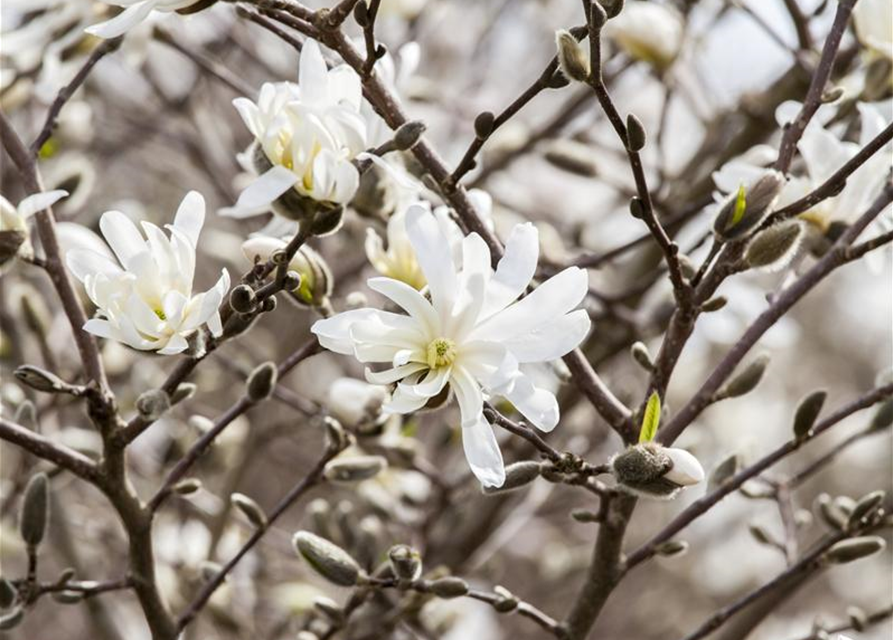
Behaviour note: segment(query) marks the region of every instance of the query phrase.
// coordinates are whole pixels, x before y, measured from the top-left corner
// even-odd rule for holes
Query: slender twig
[[[241,96],[253,96],[257,93],[254,88],[239,76],[230,71],[224,64],[207,56],[201,52],[195,51],[180,42],[165,30],[157,26],[153,29],[153,37],[158,41],[174,49],[190,60],[202,69]]]
[[[0,439],[16,444],[39,458],[49,461],[84,479],[90,480],[95,479],[98,472],[96,464],[92,460],[80,453],[61,444],[54,442],[42,435],[15,423],[0,417]]]
[[[837,634],[856,629],[856,624],[850,621],[831,626],[823,626],[816,629],[808,635],[797,640],[819,640],[823,631],[827,634]],[[893,615],[893,604],[867,615],[865,622],[868,626],[877,624],[885,620]],[[864,630],[860,624],[860,631]]]

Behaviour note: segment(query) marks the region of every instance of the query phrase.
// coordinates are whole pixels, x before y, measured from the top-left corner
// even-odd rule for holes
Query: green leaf
[[[655,437],[660,423],[661,407],[661,402],[660,397],[657,392],[652,392],[646,405],[639,437],[639,443],[651,442]]]
[[[740,185],[737,193],[733,215],[726,228],[730,229],[737,225],[743,218],[746,210],[746,191],[744,185]]]

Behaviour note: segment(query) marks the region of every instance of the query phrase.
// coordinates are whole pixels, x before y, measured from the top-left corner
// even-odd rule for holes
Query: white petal
[[[516,299],[525,291],[536,271],[539,249],[538,230],[529,222],[514,227],[506,243],[505,253],[497,266],[496,272],[488,287],[487,302],[483,313],[485,317],[499,311]]]
[[[256,179],[241,193],[235,206],[231,208],[224,208],[219,211],[220,215],[228,217],[247,217],[267,210],[272,202],[291,188],[298,180],[298,176],[291,171],[280,165],[275,165]]]
[[[663,477],[681,486],[687,486],[697,484],[703,481],[705,477],[705,473],[702,466],[695,456],[685,450],[676,448],[665,448],[664,450],[673,462],[673,468]]]
[[[110,324],[107,320],[97,319],[90,319],[82,326],[83,330],[87,332],[102,338],[112,338],[113,330]]]
[[[117,37],[123,34],[145,19],[152,10],[156,4],[154,0],[145,0],[147,1],[135,4],[128,7],[122,12],[108,21],[91,26],[85,29],[86,32],[100,38],[109,39]]]
[[[205,214],[205,201],[202,195],[196,191],[190,191],[186,195],[179,206],[174,219],[173,227],[182,233],[191,243],[193,247],[197,246],[198,239],[203,225]]]
[[[309,39],[305,41],[300,57],[299,82],[301,90],[301,98],[309,103],[325,103],[328,99],[328,69],[319,47],[316,41]]]
[[[413,204],[408,209],[406,215],[406,229],[417,258],[428,283],[434,306],[443,317],[452,312],[452,304],[456,296],[458,285],[448,240],[441,232],[439,225],[431,212],[421,205]]]
[[[416,290],[405,283],[388,278],[378,277],[367,280],[369,288],[385,296],[402,308],[420,325],[419,329],[431,339],[435,338],[439,332],[440,324],[434,309],[424,296]]]
[[[414,385],[400,382],[395,390],[390,400],[382,406],[383,413],[394,414],[406,414],[411,413],[420,409],[427,403],[430,398],[415,392]]]
[[[125,214],[119,211],[108,211],[102,215],[99,225],[104,237],[122,265],[128,269],[128,263],[137,255],[146,251],[148,247],[146,242],[136,226]]]
[[[365,377],[368,382],[374,384],[390,384],[398,381],[412,374],[427,368],[426,364],[412,362],[379,372],[373,372],[368,367],[365,371]]]
[[[350,333],[351,326],[356,322],[369,322],[375,317],[377,310],[365,308],[346,311],[328,318],[319,320],[312,325],[311,330],[317,337],[320,344],[325,348],[340,354],[353,355],[354,351],[354,343]]]
[[[559,420],[559,409],[557,401],[554,395],[548,391],[534,386],[528,377],[522,374],[516,380],[511,390],[505,396],[527,419],[539,429],[547,432],[553,430]]]
[[[62,198],[69,195],[67,191],[61,190],[55,190],[51,191],[34,194],[23,199],[17,207],[17,212],[24,220],[37,212],[46,209]]]
[[[186,350],[188,346],[187,340],[183,336],[176,334],[170,337],[167,343],[163,348],[158,350],[158,353],[162,355],[172,355],[180,353]]]
[[[588,314],[585,310],[580,309],[542,325],[528,332],[509,340],[503,341],[504,346],[511,351],[520,363],[542,362],[560,358],[578,346],[590,331],[591,321]]]
[[[71,250],[66,253],[65,258],[67,267],[77,279],[83,282],[87,276],[98,274],[103,274],[109,277],[114,277],[123,273],[120,267],[110,258],[106,256],[87,249],[76,248]]]
[[[472,471],[484,486],[501,486],[505,479],[505,471],[502,456],[492,428],[482,416],[482,398],[480,390],[468,374],[459,368],[454,371],[452,382],[462,416],[462,439],[466,458]]]

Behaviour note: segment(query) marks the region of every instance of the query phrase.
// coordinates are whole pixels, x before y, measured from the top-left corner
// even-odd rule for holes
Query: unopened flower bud
[[[827,392],[820,390],[808,395],[801,401],[796,410],[793,423],[793,430],[795,438],[799,439],[807,436],[812,428],[820,413],[827,396]]]
[[[688,486],[700,483],[704,480],[705,474],[702,466],[695,456],[683,449],[664,447],[664,452],[669,456],[672,461],[673,465],[669,471],[665,474],[664,478],[680,486]]]
[[[199,564],[199,573],[203,581],[209,582],[217,577],[223,569],[223,566],[216,562],[204,560]]]
[[[639,119],[633,114],[627,115],[627,146],[630,151],[637,152],[644,148],[646,141],[646,133],[644,127]]]
[[[872,555],[879,552],[885,548],[886,544],[883,538],[876,536],[864,536],[837,542],[826,554],[827,560],[833,564],[843,564],[855,561]]]
[[[420,121],[411,121],[405,123],[398,128],[394,136],[394,143],[397,150],[403,151],[407,151],[413,148],[418,142],[426,129],[426,125]]]
[[[171,406],[170,398],[164,390],[160,389],[152,389],[144,392],[136,399],[136,407],[139,414],[142,419],[149,422],[153,422],[163,415]]]
[[[689,549],[689,545],[686,541],[670,540],[659,545],[654,549],[656,554],[666,557],[672,557],[684,554]]]
[[[422,564],[420,554],[414,549],[406,545],[399,544],[392,547],[388,552],[388,556],[393,573],[399,580],[412,581],[418,579],[421,574],[422,568]]]
[[[50,393],[60,393],[72,387],[54,374],[37,366],[29,365],[21,365],[15,369],[14,375],[22,383],[38,391]]]
[[[801,244],[805,229],[803,221],[792,219],[772,226],[757,234],[750,242],[746,250],[744,259],[749,268],[759,268],[769,271],[776,271],[782,269],[788,265],[796,254]]]
[[[259,402],[268,398],[272,393],[278,380],[278,371],[274,362],[266,362],[255,368],[248,377],[246,388],[247,397],[252,402]]]
[[[230,294],[230,305],[235,312],[242,314],[248,314],[252,313],[256,310],[257,304],[256,294],[252,288],[245,284],[241,284],[233,288]]]
[[[17,596],[17,592],[13,584],[4,578],[0,578],[0,609],[8,609],[15,601]]]
[[[194,395],[197,390],[197,386],[193,383],[188,382],[184,382],[179,384],[171,396],[170,400],[171,406],[173,406],[190,398]]]
[[[19,528],[22,539],[30,549],[36,548],[42,541],[46,532],[49,516],[49,481],[46,473],[37,473],[30,479],[25,489],[20,514]]]
[[[175,484],[172,488],[173,492],[179,495],[190,495],[195,493],[201,489],[202,485],[201,481],[195,478],[187,478]]]
[[[352,428],[365,424],[377,422],[381,414],[381,409],[389,394],[384,386],[370,384],[354,378],[338,378],[330,386],[326,404],[332,415],[345,425]]]
[[[464,596],[469,592],[469,586],[467,582],[459,577],[447,576],[433,581],[429,588],[430,592],[440,598],[449,599]]]
[[[313,607],[332,623],[338,625],[342,624],[345,619],[345,611],[333,600],[324,596],[320,596],[313,599]]]
[[[647,371],[652,371],[654,367],[653,361],[647,347],[643,342],[637,341],[630,347],[630,353],[634,361]]]
[[[484,111],[477,116],[474,121],[474,130],[477,138],[483,140],[487,139],[493,131],[495,124],[495,115],[489,111]]]
[[[700,308],[702,312],[709,313],[718,311],[725,307],[728,301],[726,297],[722,295],[711,298],[703,303]]]
[[[633,196],[630,200],[629,205],[629,209],[632,216],[637,219],[642,219],[645,215],[645,210],[644,205],[641,199],[637,196]]]
[[[230,497],[231,504],[236,508],[243,513],[252,525],[257,528],[261,528],[266,526],[268,521],[265,513],[261,506],[255,501],[246,495],[239,493],[233,493]]]
[[[893,422],[893,399],[888,399],[880,404],[873,417],[870,426],[870,430],[880,430],[889,427]]]
[[[494,609],[500,613],[509,613],[517,609],[519,603],[519,599],[507,589],[498,585],[494,587],[494,591],[499,597],[499,599],[491,603]]]
[[[505,469],[505,482],[500,486],[487,486],[483,487],[483,493],[490,494],[501,493],[517,489],[526,485],[533,481],[540,476],[542,470],[542,466],[539,462],[531,461],[519,461],[506,466]]]
[[[356,585],[361,580],[361,570],[356,560],[342,548],[325,539],[306,531],[299,531],[293,538],[293,542],[297,550],[317,573],[335,585],[348,587]]]
[[[708,488],[708,493],[719,487],[726,481],[733,477],[738,471],[740,464],[740,458],[737,454],[733,454],[725,459],[716,467],[711,475]]]
[[[785,183],[784,175],[777,171],[769,170],[758,179],[748,188],[742,186],[736,194],[729,198],[720,210],[714,222],[714,233],[719,240],[726,241],[736,240],[746,236],[760,225],[770,213]]]
[[[846,609],[846,613],[853,629],[859,632],[863,632],[869,624],[869,618],[865,612],[860,608],[856,606],[851,606]]]
[[[571,33],[565,30],[560,30],[555,33],[559,65],[562,72],[568,79],[586,83],[590,73],[590,62],[588,53]]]
[[[876,490],[864,496],[857,502],[849,516],[848,525],[850,529],[857,527],[876,512],[882,504],[886,495],[883,490]]]
[[[387,465],[386,459],[381,456],[351,456],[330,461],[325,467],[324,477],[331,482],[347,484],[358,482],[372,478],[379,474]]]
[[[752,361],[738,374],[721,389],[717,393],[714,400],[739,397],[744,395],[754,390],[761,380],[770,361],[770,356],[767,354],[761,354]]]
[[[327,445],[331,451],[340,451],[348,445],[349,441],[349,437],[340,423],[330,416],[326,416],[323,421],[326,435]]]
[[[631,447],[611,460],[612,470],[619,484],[632,492],[653,497],[672,497],[681,487],[698,483],[704,480],[704,471],[695,457],[683,449],[665,448],[654,442],[646,442]]]

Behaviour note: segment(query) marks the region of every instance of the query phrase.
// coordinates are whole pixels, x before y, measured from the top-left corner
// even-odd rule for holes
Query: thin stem
[[[0,439],[13,443],[39,458],[46,460],[55,464],[86,480],[92,480],[96,478],[98,472],[96,464],[90,459],[80,453],[61,444],[53,442],[44,436],[15,423],[0,417]]]

